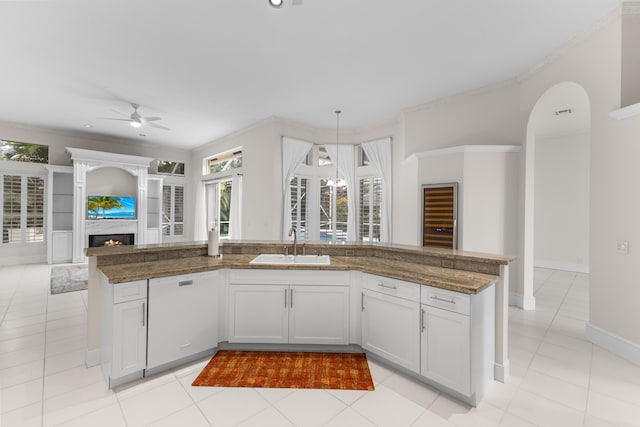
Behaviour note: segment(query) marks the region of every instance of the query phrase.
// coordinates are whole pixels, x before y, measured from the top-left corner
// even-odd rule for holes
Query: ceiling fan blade
[[[160,117],[142,117],[141,119],[145,122],[149,122],[161,120],[163,119]]]
[[[130,115],[128,114],[126,114],[114,109],[111,109],[109,110],[121,116],[126,117],[130,117]]]
[[[170,128],[154,123],[146,123],[147,126],[156,128],[166,130],[170,130]]]
[[[133,120],[126,118],[128,119],[121,118],[103,117],[97,117],[97,119],[113,120],[118,121],[132,122]]]

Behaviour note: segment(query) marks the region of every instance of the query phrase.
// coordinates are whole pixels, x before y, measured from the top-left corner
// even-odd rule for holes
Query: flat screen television
[[[101,196],[88,196],[87,201],[87,219],[136,219],[135,201],[135,197],[109,196],[99,195]]]

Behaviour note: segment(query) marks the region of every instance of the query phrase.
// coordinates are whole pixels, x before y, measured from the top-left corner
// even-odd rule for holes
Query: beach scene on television
[[[87,219],[135,219],[135,197],[109,196],[88,196],[87,203]]]

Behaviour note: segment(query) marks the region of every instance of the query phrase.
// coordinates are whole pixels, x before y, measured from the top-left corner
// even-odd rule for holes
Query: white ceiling
[[[364,128],[395,117],[401,109],[519,75],[622,3],[616,0],[287,0],[281,9],[273,9],[266,0],[17,0],[0,2],[0,60],[0,121],[58,129],[85,131],[184,148],[193,148],[273,115],[321,128],[335,127],[335,108],[342,109],[341,128]],[[139,103],[141,115],[164,117],[159,123],[171,131],[149,128],[135,129],[123,122],[96,119],[102,116],[119,117],[112,110],[130,114],[129,102]]]

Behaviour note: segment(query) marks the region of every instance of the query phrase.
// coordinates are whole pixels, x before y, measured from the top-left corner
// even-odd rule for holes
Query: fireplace
[[[135,237],[135,233],[118,233],[116,234],[109,234],[89,235],[89,247],[115,246],[130,245],[134,244]]]

